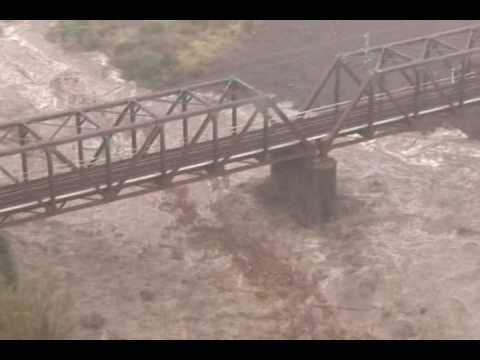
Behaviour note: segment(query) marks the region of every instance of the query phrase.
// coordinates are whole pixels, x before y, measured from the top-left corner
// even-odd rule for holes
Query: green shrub
[[[142,49],[134,52],[125,52],[122,57],[116,59],[115,64],[124,70],[124,76],[128,79],[134,79],[139,80],[150,87],[154,88],[159,85],[160,82],[168,78],[175,70],[176,60],[173,54],[167,52],[163,53],[157,52],[153,52],[149,50]]]
[[[186,20],[184,21],[178,22],[177,27],[178,31],[182,34],[193,34],[207,30],[209,26],[209,20]]]
[[[255,26],[256,25],[254,20],[245,20],[243,23],[243,30],[248,34],[252,34],[254,30]]]
[[[0,235],[0,282],[3,282],[8,285],[13,285],[16,280],[16,273],[15,268],[9,246],[7,242],[6,238]]]
[[[160,21],[148,21],[140,28],[139,33],[139,37],[142,38],[146,36],[157,36],[161,34],[166,30],[168,26],[166,22]]]
[[[217,50],[232,40],[239,30],[243,30],[242,21],[220,20],[192,20],[170,21],[165,20],[143,21],[131,21],[121,20],[115,21],[93,20],[65,20],[59,22],[48,36],[53,41],[59,41],[68,49],[102,50],[110,57],[112,64],[120,69],[126,79],[137,81],[147,87],[155,88],[159,86],[160,82],[168,80],[177,75],[193,74],[219,51]]]
[[[21,340],[30,339],[34,340],[45,339],[61,339],[68,338],[73,329],[73,323],[70,316],[71,300],[56,287],[48,273],[39,271],[35,279],[24,280],[20,281],[17,275],[12,255],[6,238],[0,235],[0,340],[7,340],[16,339]]]
[[[70,49],[80,49],[91,50],[95,49],[98,44],[98,39],[89,22],[89,20],[72,20],[70,21],[62,21],[59,29],[60,33],[60,37],[62,42],[64,46]],[[56,35],[55,38],[59,38]]]
[[[66,339],[70,336],[73,330],[73,323],[70,316],[71,300],[63,294],[50,282],[43,280],[36,279],[22,282],[15,285],[8,285],[4,283],[0,285],[0,340],[43,340]]]

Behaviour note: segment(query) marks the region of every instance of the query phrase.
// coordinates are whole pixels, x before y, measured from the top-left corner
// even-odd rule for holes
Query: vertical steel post
[[[418,69],[416,67],[415,69],[415,81],[414,100],[414,116],[415,118],[418,116],[419,108],[419,98],[421,90],[421,75]]]
[[[28,166],[28,164],[27,153],[22,151],[21,153],[22,171],[22,175],[24,183],[29,181]],[[21,124],[18,125],[18,130],[19,142],[21,146],[25,146],[26,142],[26,137],[28,133],[28,130]]]
[[[212,133],[214,149],[213,158],[214,156],[214,165],[216,168],[216,166],[218,162],[218,145],[219,147],[218,140],[218,114],[213,114],[212,118],[211,116],[212,122]]]
[[[337,65],[336,68],[335,72],[334,89],[334,99],[333,99],[335,106],[335,120],[339,119],[338,118],[339,113],[338,104],[340,101],[340,89],[341,71],[341,67]]]
[[[232,108],[232,115],[231,113],[232,119],[232,134],[234,137],[237,133],[237,125],[238,127],[237,121],[238,123],[237,116],[237,108],[238,107],[234,106]],[[231,90],[230,100],[233,102],[237,100],[237,88],[234,82],[231,86]]]
[[[49,191],[50,201],[46,208],[48,213],[52,213],[55,212],[55,202],[54,181],[53,183],[54,170],[52,158],[50,148],[46,148],[45,153],[47,162],[48,180],[48,185]]]
[[[466,49],[470,49],[474,46],[476,39],[478,29],[472,29],[470,32],[467,43],[466,48]],[[470,56],[467,56],[466,58],[465,71],[467,74],[471,71],[471,61]]]
[[[165,156],[166,150],[165,133],[165,129],[164,124],[160,124],[159,138],[160,144],[160,169],[162,173],[162,175],[165,175],[166,171],[166,161]]]
[[[260,104],[261,109],[260,110],[262,114],[263,120],[263,146],[265,159],[269,158],[268,157],[269,145],[269,130],[270,126],[269,121],[270,119],[268,113],[268,109],[263,105],[265,104]]]
[[[133,156],[136,153],[137,149],[137,131],[134,127],[131,131],[131,142],[132,152]],[[132,123],[133,125],[136,121],[136,109],[134,103],[131,103],[127,106],[129,106],[129,111],[131,125]]]
[[[461,64],[460,73],[460,77],[458,82],[459,92],[459,107],[463,107],[464,103],[464,95],[465,79],[465,75],[466,59],[469,57],[464,57],[462,62]]]
[[[374,86],[371,82],[368,88],[368,126],[366,130],[366,136],[371,138],[372,134],[372,124],[374,121],[375,111],[374,104],[375,106],[374,97],[375,95]]]
[[[78,155],[79,167],[82,169],[84,166],[84,156],[83,141],[78,139],[77,146]],[[76,129],[77,135],[81,135],[82,131],[82,126],[83,122],[82,121],[81,116],[78,112],[75,116]]]
[[[183,143],[184,147],[188,147],[189,137],[189,133],[188,118],[184,117],[182,120],[183,139]],[[188,106],[187,96],[183,96],[182,100],[181,107],[182,112],[187,112]]]
[[[110,190],[112,186],[111,165],[111,144],[110,137],[106,136],[103,138],[105,145],[105,156],[106,164],[105,162],[106,169],[106,173],[107,191],[111,191]]]
[[[337,57],[331,67],[330,66],[321,81],[315,88],[313,92],[310,97],[302,107],[303,112],[304,111],[309,110],[315,101],[326,85],[334,71],[338,67],[341,62],[341,58]]]

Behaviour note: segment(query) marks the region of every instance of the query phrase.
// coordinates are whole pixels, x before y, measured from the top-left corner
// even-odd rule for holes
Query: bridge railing
[[[480,26],[472,26],[434,34],[339,55],[305,104],[303,110],[308,111],[323,104],[338,104],[333,106],[337,115],[335,123],[320,145],[324,154],[334,148],[335,139],[352,125],[352,115],[360,106],[363,111],[366,105],[368,116],[368,127],[363,133],[371,137],[376,130],[374,123],[378,120],[384,120],[385,107],[394,107],[396,112],[409,123],[423,110],[427,110],[428,97],[432,95],[448,106],[451,110],[478,96],[475,84],[478,71],[477,65],[480,61]],[[408,88],[407,103],[400,103],[395,94],[400,88]],[[379,96],[386,101],[378,101]]]
[[[295,133],[295,127],[277,106],[273,98],[236,79],[229,79],[197,86],[70,111],[0,124],[0,172],[3,177],[0,186],[0,213],[7,217],[15,213],[41,209],[47,213],[55,213],[63,207],[67,200],[83,199],[87,196],[101,195],[104,201],[118,196],[128,188],[145,184],[154,180],[160,182],[170,182],[185,175],[194,176],[199,170],[218,171],[237,160],[239,154],[251,151],[266,157],[270,149],[271,118],[275,117]]]
[[[36,174],[44,175],[48,172],[37,169],[31,157],[35,158],[48,152],[53,156],[55,168],[58,172],[76,170],[101,162],[101,156],[108,147],[113,155],[127,157],[138,152],[147,132],[158,122],[164,123],[164,127],[171,126],[171,122],[179,119],[178,114],[185,113],[181,127],[182,141],[186,144],[196,124],[193,115],[201,115],[220,106],[217,110],[230,108],[234,115],[239,107],[245,105],[245,99],[253,100],[261,94],[236,79],[226,79],[167,91],[151,95],[133,98],[52,114],[33,117],[28,119],[0,124],[0,170],[5,179],[13,183],[28,181],[34,178]],[[178,141],[177,136],[165,139],[166,145],[171,147],[172,140]],[[122,134],[117,145],[115,141],[120,133]],[[128,134],[129,141],[125,141]],[[11,161],[15,157],[18,161]],[[6,157],[11,157],[7,162]]]
[[[275,99],[236,79],[224,79],[133,98],[0,124],[0,224],[14,223],[88,207],[114,200],[136,196],[166,187],[182,184],[292,158],[314,155],[325,156],[334,148],[377,137],[384,127],[404,125],[409,129],[419,116],[438,111],[454,111],[464,105],[480,102],[480,74],[476,65],[480,58],[480,26],[458,30],[386,45],[339,56],[300,113],[288,117],[278,106]],[[359,141],[345,135],[361,135]]]

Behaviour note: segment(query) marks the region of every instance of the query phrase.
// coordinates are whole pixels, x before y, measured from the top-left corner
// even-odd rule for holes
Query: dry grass
[[[170,80],[177,76],[184,76],[201,71],[201,67],[213,59],[221,49],[230,43],[241,33],[251,33],[254,26],[253,20],[190,20],[168,21],[163,20],[139,21],[63,20],[54,25],[47,36],[52,40],[59,42],[65,47],[72,50],[100,50],[104,52],[110,57],[112,64],[120,69],[126,79],[138,81],[141,85],[151,88],[162,86],[162,82]]]
[[[13,285],[16,281],[16,273],[9,245],[4,235],[0,235],[0,281],[8,285]]]
[[[4,284],[0,285],[0,340],[44,340],[65,339],[69,337],[73,330],[73,323],[70,317],[71,300],[57,289],[51,282],[35,280],[21,281],[15,285],[8,285]]]
[[[179,69],[184,73],[189,73],[197,71],[204,65],[213,59],[219,51],[230,43],[236,36],[242,32],[243,28],[243,22],[235,21],[229,22],[223,22],[213,25],[200,35],[191,39],[186,39],[185,43],[185,47],[180,49],[177,56],[179,64]]]
[[[72,302],[69,297],[60,291],[48,273],[39,271],[35,278],[19,280],[16,273],[13,259],[5,237],[0,237],[0,340],[6,340],[15,339],[19,340],[62,339],[68,338],[73,329],[73,323],[70,317]]]

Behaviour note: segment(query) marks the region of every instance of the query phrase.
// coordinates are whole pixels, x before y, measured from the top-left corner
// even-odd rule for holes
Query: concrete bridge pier
[[[306,225],[313,225],[317,223],[324,222],[334,219],[336,215],[336,173],[337,165],[335,159],[328,157],[323,158],[316,157],[312,158],[303,158],[278,162],[271,165],[271,178],[274,195],[299,210]]]

